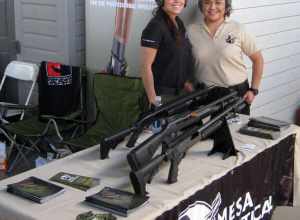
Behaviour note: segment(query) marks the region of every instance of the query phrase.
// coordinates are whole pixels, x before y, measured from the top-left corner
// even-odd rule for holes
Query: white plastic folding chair
[[[31,82],[30,88],[26,95],[23,93],[26,99],[25,103],[18,103],[0,102],[0,106],[1,112],[0,119],[2,123],[7,123],[9,122],[5,119],[8,117],[19,115],[20,115],[20,120],[22,120],[24,116],[24,109],[23,109],[19,107],[24,106],[25,109],[27,107],[32,96],[33,91],[36,84],[39,71],[39,69],[38,65],[31,63],[24,62],[18,61],[11,61],[7,66],[0,84],[0,93],[3,92],[3,89],[6,82],[8,78],[11,78],[22,81]]]

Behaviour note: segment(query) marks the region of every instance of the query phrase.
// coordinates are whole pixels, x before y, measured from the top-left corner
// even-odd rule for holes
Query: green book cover
[[[26,198],[39,203],[43,203],[54,197],[58,196],[64,192],[64,188],[51,183],[43,180],[36,177],[31,176],[21,181],[16,183],[10,184],[7,187],[7,192]]]
[[[61,172],[50,178],[51,182],[52,181],[58,182],[72,187],[81,190],[86,191],[91,188],[97,185],[99,185],[100,181],[99,179],[80,175],[63,172]]]

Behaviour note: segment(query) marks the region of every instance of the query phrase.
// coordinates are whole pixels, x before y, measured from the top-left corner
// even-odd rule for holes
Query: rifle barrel
[[[208,92],[215,88],[214,86],[210,86],[204,90],[198,90],[186,96],[182,97],[179,99],[171,101],[171,102],[164,105],[158,107],[153,111],[151,111],[148,113],[141,119],[137,122],[136,123],[136,130],[134,131],[127,144],[127,147],[134,147],[136,141],[143,129],[144,127],[148,126],[154,121],[162,117],[165,117],[178,113],[179,109],[183,109],[187,107],[188,106],[190,106],[194,99],[198,98],[204,95],[208,94]],[[137,129],[141,127],[142,129]]]
[[[134,129],[135,131],[135,127],[132,127],[124,129],[117,133],[111,136],[104,138],[104,142],[109,142],[123,138],[130,134]]]

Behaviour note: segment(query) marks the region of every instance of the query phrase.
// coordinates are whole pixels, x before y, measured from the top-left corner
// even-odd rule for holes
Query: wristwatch
[[[251,88],[248,89],[253,92],[254,96],[256,96],[259,92],[259,90],[251,87]]]

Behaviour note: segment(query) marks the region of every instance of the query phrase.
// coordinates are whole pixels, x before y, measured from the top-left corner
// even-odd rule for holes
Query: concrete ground
[[[276,208],[273,215],[272,220],[300,220],[300,207],[294,207],[280,206]]]

